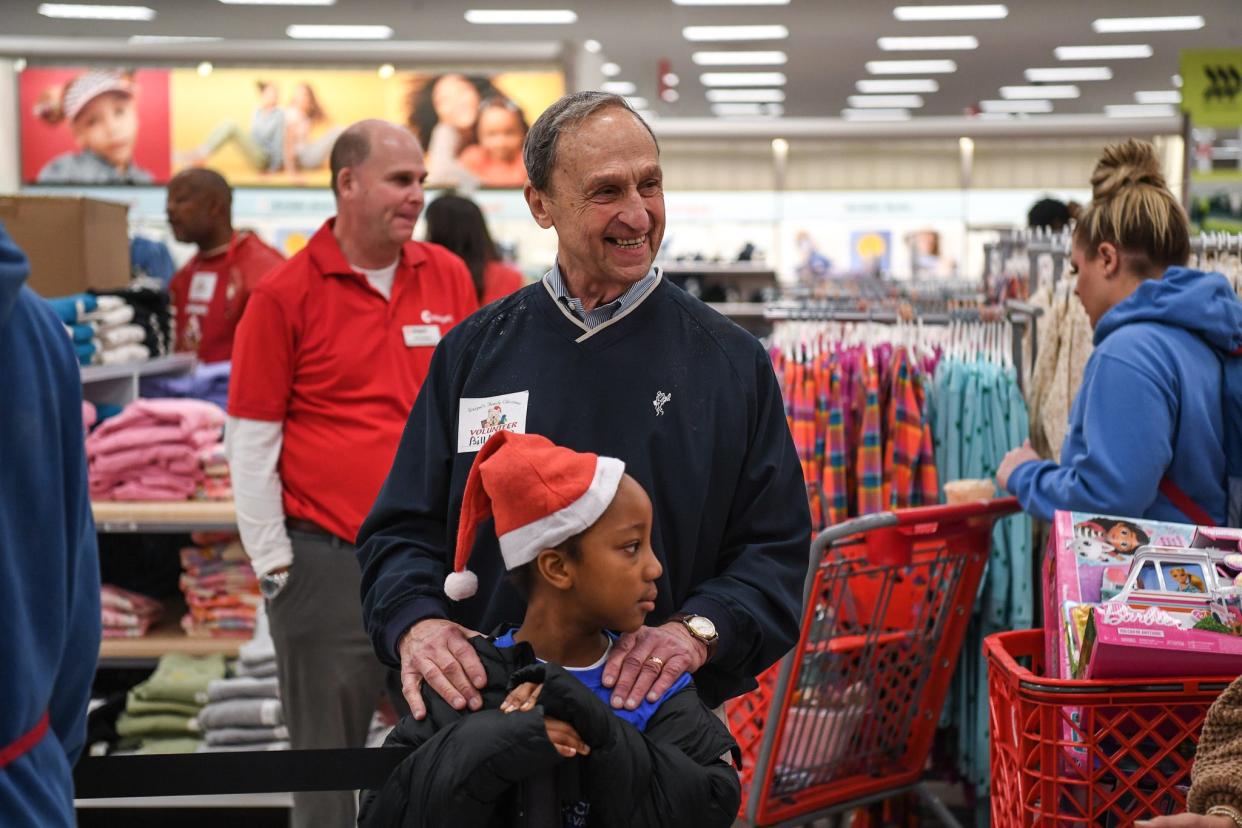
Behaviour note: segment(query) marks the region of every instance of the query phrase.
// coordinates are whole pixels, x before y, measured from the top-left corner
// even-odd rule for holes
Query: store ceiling
[[[393,28],[392,43],[361,42],[333,53],[332,64],[390,53],[405,41],[471,43],[460,50],[460,62],[488,61],[488,44],[522,44],[588,63],[614,62],[621,70],[612,80],[630,82],[660,117],[707,117],[713,114],[700,74],[710,71],[778,71],[784,74],[784,117],[837,117],[849,106],[859,80],[933,79],[939,91],[920,94],[924,105],[910,110],[914,116],[959,116],[982,101],[1001,99],[1000,87],[1025,85],[1027,68],[1103,66],[1111,70],[1112,80],[1076,82],[1079,98],[1052,99],[1052,114],[1102,115],[1106,106],[1136,103],[1136,92],[1172,92],[1181,49],[1242,47],[1242,0],[1090,0],[1009,0],[1006,19],[956,22],[900,22],[892,14],[896,4],[920,4],[918,0],[794,0],[783,6],[684,6],[669,0],[602,0],[499,2],[495,0],[337,0],[333,6],[237,5],[219,0],[109,0],[138,3],[157,12],[149,23],[52,19],[38,14],[39,0],[5,0],[0,6],[0,33],[5,53],[17,54],[27,42],[36,56],[35,44],[53,38],[113,39],[124,44],[130,35],[217,36],[227,39],[224,44],[196,43],[182,47],[188,62],[213,53],[236,64],[264,59],[271,41],[285,41],[300,61],[329,53],[323,42],[289,41],[284,32],[290,24],[379,24]],[[476,8],[573,8],[578,20],[570,25],[477,25],[465,21],[464,10]],[[1096,34],[1091,25],[1096,18],[1201,14],[1207,26],[1198,31]],[[692,43],[682,36],[685,26],[775,24],[787,27],[789,38],[751,42]],[[973,35],[979,48],[967,51],[885,52],[878,47],[878,37]],[[705,51],[780,50],[788,55],[784,66],[698,67],[691,60],[692,52]],[[1146,59],[1061,61],[1054,56],[1055,47],[1146,43],[1153,53]],[[948,74],[871,75],[864,67],[869,60],[948,59],[956,61],[958,71]],[[658,86],[662,59],[680,79],[675,104],[660,100]],[[590,38],[603,47],[598,57],[581,52],[579,46]],[[145,46],[133,46],[122,53],[141,57]],[[425,54],[411,44],[410,55]]]

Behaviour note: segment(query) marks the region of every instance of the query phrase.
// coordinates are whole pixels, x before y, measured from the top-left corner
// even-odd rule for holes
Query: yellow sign
[[[1181,53],[1182,95],[1182,109],[1189,114],[1195,126],[1233,128],[1242,126],[1242,49],[1185,50]]]

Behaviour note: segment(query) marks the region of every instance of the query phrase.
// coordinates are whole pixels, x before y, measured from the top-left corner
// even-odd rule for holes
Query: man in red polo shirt
[[[338,213],[318,230],[305,249],[267,276],[251,296],[234,345],[227,440],[239,528],[267,601],[286,721],[294,749],[362,746],[385,672],[364,633],[359,600],[361,578],[352,543],[390,468],[397,444],[441,335],[478,308],[474,287],[465,264],[442,247],[409,240],[424,203],[425,164],[421,148],[410,132],[374,119],[350,126],[336,141],[329,160]],[[293,826],[353,826],[356,821],[353,793],[295,793]]]
[[[176,351],[194,351],[202,362],[230,361],[235,331],[251,292],[266,273],[285,261],[284,257],[250,231],[234,232],[231,221],[232,191],[226,180],[213,170],[191,169],[179,173],[168,184],[166,208],[169,224],[177,241],[196,244],[198,251],[174,276],[169,286],[176,322]]]

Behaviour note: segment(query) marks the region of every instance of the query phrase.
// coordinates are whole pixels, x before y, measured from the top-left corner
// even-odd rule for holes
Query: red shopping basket
[[[1070,680],[1043,678],[1044,630],[1032,630],[994,634],[983,643],[989,670],[992,823],[999,828],[1022,826],[1129,826],[1135,819],[1184,811],[1194,753],[1207,709],[1232,679],[1219,677],[1145,680]]]
[[[987,559],[994,520],[1018,510],[1013,498],[949,506],[934,506],[866,516],[826,529],[812,544],[812,559],[819,562],[808,575],[800,640],[793,651],[759,678],[759,689],[726,704],[729,723],[743,751],[743,813],[748,824],[766,825],[859,805],[915,787],[921,777]]]

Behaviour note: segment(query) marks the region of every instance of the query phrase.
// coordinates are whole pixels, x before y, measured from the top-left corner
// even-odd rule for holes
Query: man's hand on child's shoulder
[[[658,627],[641,627],[636,631],[623,634],[613,647],[604,671],[603,685],[613,688],[612,708],[634,710],[646,699],[652,702],[657,701],[686,672],[694,673],[706,663],[708,653],[706,645],[691,636],[681,623],[668,623]]]
[[[416,721],[426,717],[426,708],[421,695],[421,688],[424,681],[454,709],[478,711],[482,706],[482,695],[477,691],[486,685],[486,674],[477,653],[468,639],[482,634],[445,619],[431,618],[415,623],[399,640],[398,649],[401,665],[402,692]]]

